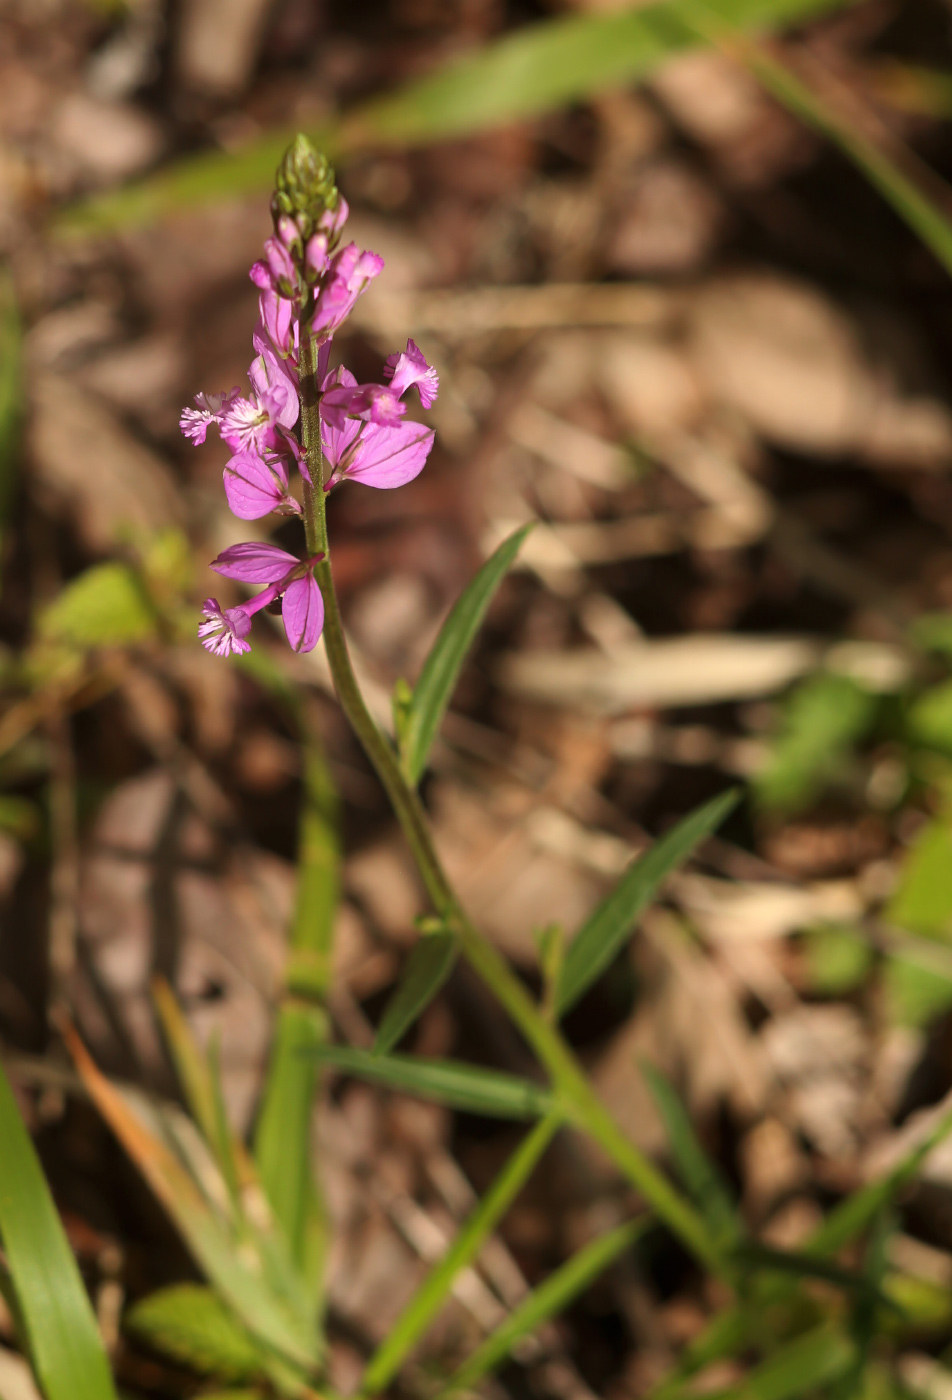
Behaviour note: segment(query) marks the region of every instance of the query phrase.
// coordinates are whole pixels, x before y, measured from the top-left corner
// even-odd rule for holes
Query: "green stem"
[[[721,1276],[729,1272],[700,1215],[623,1133],[591,1087],[567,1043],[545,1017],[500,953],[479,933],[464,912],[441,866],[418,794],[405,780],[395,752],[368,712],[351,665],[334,586],[327,541],[318,402],[313,382],[318,351],[312,342],[302,348],[301,362],[303,443],[314,488],[305,487],[305,525],[309,552],[323,551],[325,558],[314,568],[325,606],[324,635],[327,656],[341,706],[377,773],[395,811],[436,911],[459,939],[463,954],[511,1017],[548,1072],[569,1119],[596,1140],[626,1178],[702,1263]]]

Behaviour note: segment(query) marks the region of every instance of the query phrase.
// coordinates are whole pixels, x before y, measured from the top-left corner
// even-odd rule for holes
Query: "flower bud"
[[[306,243],[328,210],[332,215],[337,210],[340,198],[334,182],[334,173],[325,156],[316,150],[307,137],[299,133],[287,149],[276,173],[274,194],[272,200],[272,215],[277,229],[283,218],[294,219],[302,240]]]

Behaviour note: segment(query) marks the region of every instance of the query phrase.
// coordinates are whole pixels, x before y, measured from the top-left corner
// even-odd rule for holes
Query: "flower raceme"
[[[385,490],[410,482],[423,468],[435,437],[432,429],[407,418],[405,396],[415,385],[422,408],[430,408],[438,393],[438,375],[413,341],[385,361],[382,383],[359,384],[345,367],[329,368],[331,341],[371,282],[384,269],[382,258],[351,243],[337,249],[349,207],[333,186],[333,172],[316,152],[298,137],[279,168],[272,210],[275,231],[249,274],[259,290],[259,318],[252,337],[255,355],[248,371],[251,392],[245,397],[237,387],[220,394],[199,394],[180,418],[182,433],[197,445],[205,442],[209,427],[215,426],[232,453],[224,468],[223,485],[230,509],[242,520],[257,520],[270,514],[302,516],[302,507],[290,487],[297,468],[305,482],[304,491],[328,491],[347,479]],[[252,615],[270,605],[279,605],[289,643],[296,652],[314,648],[323,626],[323,599],[313,571],[322,554],[301,559],[268,543],[248,542],[226,548],[211,565],[221,576],[244,583],[267,585],[256,597],[233,608],[222,608],[214,597],[206,600],[198,636],[209,653],[222,656],[248,652]],[[315,387],[319,404],[322,481],[314,481],[301,440],[301,346],[309,341],[319,348]]]

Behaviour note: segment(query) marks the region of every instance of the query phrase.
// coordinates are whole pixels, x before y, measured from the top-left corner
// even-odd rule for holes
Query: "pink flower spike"
[[[308,571],[306,575],[289,583],[284,593],[282,607],[282,615],[289,644],[295,652],[308,652],[314,649],[322,630],[324,619],[324,607],[321,592],[312,572]]]
[[[333,485],[344,479],[351,479],[378,489],[393,489],[409,482],[421,472],[431,449],[435,435],[432,430],[414,422],[406,422],[394,427],[367,426],[348,455],[350,459],[342,469],[335,472],[329,484]]]
[[[257,519],[275,510],[299,514],[299,507],[289,494],[286,468],[280,458],[269,462],[253,452],[240,452],[231,458],[224,469],[223,480],[226,497],[233,513],[241,519]]]
[[[223,576],[249,583],[272,584],[282,580],[300,563],[295,556],[269,543],[252,541],[237,544],[223,550],[209,566]]]
[[[284,361],[271,350],[267,348],[260,352],[249,368],[248,375],[261,409],[266,412],[270,423],[288,429],[293,429],[299,415],[299,400],[297,379],[289,372]]]
[[[197,445],[205,443],[208,426],[220,423],[223,414],[239,396],[240,391],[237,386],[229,391],[217,394],[209,394],[201,393],[195,396],[196,409],[185,408],[180,418],[180,427],[183,434]]]
[[[383,259],[369,251],[361,252],[354,242],[339,251],[331,261],[328,274],[317,295],[312,323],[313,331],[327,338],[333,335],[351,312],[356,301],[369,284],[383,269]]]
[[[246,653],[251,650],[249,643],[244,640],[251,628],[251,619],[243,607],[237,607],[223,610],[215,598],[207,598],[203,605],[204,622],[199,625],[198,636],[206,650],[217,656]]]
[[[350,387],[338,386],[325,392],[321,405],[321,412],[327,422],[338,428],[343,427],[347,418],[356,418],[383,426],[394,426],[406,414],[406,405],[400,402],[398,395],[391,388],[377,384],[367,384]]]
[[[324,274],[328,261],[328,239],[325,233],[315,233],[308,241],[305,252],[305,266],[317,279]]]
[[[436,369],[429,365],[425,357],[412,339],[408,339],[406,352],[388,356],[383,373],[383,378],[391,382],[391,387],[396,396],[401,396],[416,383],[423,408],[429,409],[437,397],[439,381]]]

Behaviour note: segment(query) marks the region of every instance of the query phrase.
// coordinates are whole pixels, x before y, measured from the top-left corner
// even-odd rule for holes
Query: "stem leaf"
[[[316,1052],[320,1063],[386,1087],[436,1101],[465,1112],[509,1119],[526,1120],[546,1115],[554,1109],[553,1096],[547,1089],[531,1082],[499,1071],[473,1066],[460,1062],[402,1055],[384,1056],[353,1048],[326,1045]]]
[[[453,607],[427,657],[411,699],[404,707],[401,726],[400,745],[403,768],[411,783],[416,784],[425,769],[428,755],[447,708],[467,653],[499,585],[515,559],[520,547],[532,527],[531,523],[518,529],[499,545],[477,573]]]
[[[458,954],[457,938],[451,933],[437,932],[421,937],[413,949],[401,981],[386,1007],[374,1042],[373,1053],[378,1056],[388,1053],[420,1015],[438,993],[451,973]]]
[[[663,880],[709,835],[717,828],[738,800],[737,790],[728,790],[687,816],[630,866],[615,889],[594,912],[578,933],[566,952],[556,994],[556,1013],[561,1016],[575,1003],[610,964],[625,942],[638,918],[654,897]]]
[[[19,1113],[9,1081],[0,1066],[0,1233],[31,1358],[47,1400],[116,1400],[116,1394],[96,1320],[34,1148]]]

